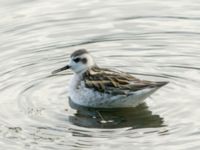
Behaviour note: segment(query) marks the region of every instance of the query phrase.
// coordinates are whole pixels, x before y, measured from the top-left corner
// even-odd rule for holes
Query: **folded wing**
[[[166,84],[167,83],[161,82],[154,82],[142,80],[138,79],[133,76],[123,72],[112,71],[112,70],[96,67],[91,68],[91,69],[84,73],[84,81],[87,88],[91,88],[97,91],[104,93],[108,93],[114,95],[128,95],[133,92],[136,91],[144,89],[148,87],[149,88],[160,87]]]

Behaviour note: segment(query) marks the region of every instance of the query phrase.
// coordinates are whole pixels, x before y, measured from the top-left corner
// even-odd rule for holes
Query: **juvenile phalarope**
[[[145,98],[149,96],[157,90],[169,82],[156,82],[141,80],[127,73],[98,67],[95,62],[93,58],[89,53],[89,52],[84,49],[80,49],[72,53],[70,57],[69,64],[64,67],[59,69],[52,72],[53,75],[64,70],[70,69],[75,73],[69,85],[69,97],[74,103],[82,106],[100,108],[109,108],[130,107],[134,107],[143,102]]]

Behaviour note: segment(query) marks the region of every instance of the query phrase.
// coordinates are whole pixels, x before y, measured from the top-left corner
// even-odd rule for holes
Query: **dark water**
[[[199,107],[200,103],[200,31],[200,1],[196,0],[165,1],[159,0],[137,0],[133,1],[123,0],[110,0],[106,1],[94,0],[87,1],[81,0],[50,0],[46,1],[38,0],[0,0],[0,109],[0,149],[9,150],[43,150],[94,149],[101,150],[114,148],[118,150],[127,149],[147,150],[151,149],[158,150],[200,150],[200,111]],[[72,74],[71,72],[55,76],[50,75],[51,71],[65,65],[70,53],[79,48],[86,48],[94,55],[99,65],[104,67],[115,68],[132,73],[141,78],[155,81],[162,80],[170,81],[170,83],[146,100],[146,103],[135,108],[106,110],[98,110],[86,108],[82,108],[78,111],[68,103],[67,90],[68,81]]]

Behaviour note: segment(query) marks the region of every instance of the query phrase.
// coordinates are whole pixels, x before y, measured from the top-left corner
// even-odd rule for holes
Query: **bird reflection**
[[[69,121],[74,124],[82,127],[95,128],[116,128],[131,127],[135,129],[136,128],[146,128],[159,127],[164,126],[163,123],[163,118],[162,118],[158,115],[152,114],[152,111],[149,110],[147,105],[144,103],[134,108],[122,108],[106,109],[102,109],[83,107],[75,104],[71,101],[69,101],[69,103],[72,108],[77,110],[77,111],[73,116],[69,116]]]

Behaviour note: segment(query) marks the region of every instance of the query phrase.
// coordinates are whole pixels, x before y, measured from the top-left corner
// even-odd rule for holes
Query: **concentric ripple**
[[[200,70],[200,50],[199,41],[200,37],[199,28],[200,24],[199,15],[200,15],[198,2],[194,0],[170,1],[152,1],[138,0],[134,1],[110,0],[104,2],[96,0],[89,1],[77,0],[64,1],[60,0],[36,1],[9,0],[4,2],[0,1],[0,75],[0,148],[5,150],[50,149],[60,150],[73,149],[124,149],[155,149],[196,150],[200,148],[199,142],[200,138],[199,98]],[[170,83],[161,89],[145,101],[145,103],[135,108],[119,109],[98,109],[84,108],[74,105],[68,98],[68,82],[73,72],[69,71],[58,75],[51,75],[52,71],[65,65],[70,53],[79,48],[86,48],[93,54],[99,66],[118,69],[128,72],[142,79],[161,81],[169,81]]]

